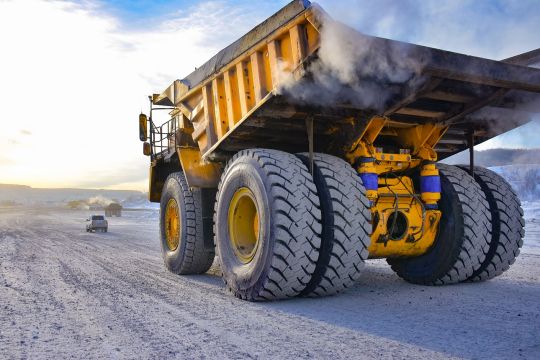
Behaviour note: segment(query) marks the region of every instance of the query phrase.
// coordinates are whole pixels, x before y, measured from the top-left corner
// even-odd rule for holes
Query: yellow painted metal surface
[[[212,163],[202,160],[200,151],[196,148],[178,148],[177,151],[179,159],[187,181],[190,187],[209,188],[217,188],[221,175],[221,170],[219,165],[215,163]]]
[[[356,160],[362,157],[371,157],[376,159],[377,173],[381,174],[392,171],[403,171],[418,166],[422,160],[437,161],[437,156],[434,147],[445,133],[448,127],[439,124],[431,123],[421,124],[423,125],[398,123],[391,120],[385,117],[375,116],[368,123],[346,156],[350,163],[354,164]],[[376,138],[381,135],[394,136],[397,143],[402,146],[403,153],[394,154],[390,153],[385,153],[374,145]]]
[[[437,161],[437,154],[434,149],[434,147],[439,141],[446,131],[447,131],[448,127],[440,124],[432,123],[424,124],[406,128],[400,128],[396,129],[397,136],[401,144],[405,147],[412,149],[412,154],[421,159],[433,161]]]
[[[439,210],[425,209],[425,205],[436,205],[440,197],[439,193],[419,193],[419,189],[415,189],[411,178],[403,175],[404,171],[416,168],[423,164],[420,176],[435,176],[440,175],[433,162],[438,158],[433,148],[447,129],[442,126],[428,123],[423,125],[397,123],[385,117],[376,116],[372,118],[346,155],[349,162],[355,166],[360,174],[376,174],[378,178],[378,190],[368,189],[366,195],[371,202],[372,221],[373,229],[369,250],[371,258],[388,257],[417,256],[425,253],[432,245],[436,238],[441,215]],[[393,136],[396,143],[402,146],[399,153],[386,153],[375,145],[376,140],[380,135]]]
[[[303,61],[318,49],[320,41],[314,8],[309,8],[227,65],[213,76],[191,89],[177,80],[162,93],[154,95],[152,100],[154,104],[173,106],[181,110],[182,116],[192,123],[194,130],[192,134],[193,139],[197,144],[203,157],[217,143],[224,138],[256,109],[266,102],[283,81],[287,81],[293,74],[301,74],[297,70],[303,67]]]
[[[371,244],[368,250],[370,258],[391,257],[408,257],[422,255],[433,245],[437,235],[441,212],[437,210],[426,210],[418,196],[414,195],[415,191],[412,181],[409,177],[403,176],[397,179],[393,178],[388,179],[384,178],[379,178],[379,195],[371,210],[372,212],[373,232],[371,238]],[[401,213],[406,222],[406,227],[399,229],[400,224],[394,224],[392,214]]]
[[[181,225],[181,219],[178,205],[175,199],[171,198],[167,203],[165,211],[165,232],[166,242],[168,247],[170,251],[174,251],[178,248],[180,239]]]
[[[228,222],[230,242],[234,252],[239,261],[245,264],[251,262],[255,255],[259,244],[259,216],[254,195],[248,188],[244,187],[237,190],[233,196],[229,207],[228,216]]]
[[[374,144],[374,142],[386,125],[388,121],[386,117],[375,116],[369,120],[363,132],[359,136],[357,141],[353,143],[351,149],[346,156],[351,163],[355,163],[356,160],[361,157],[374,157],[377,150]]]

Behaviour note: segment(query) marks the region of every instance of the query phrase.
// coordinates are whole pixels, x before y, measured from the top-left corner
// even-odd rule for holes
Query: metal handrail
[[[169,152],[171,148],[176,150],[176,143],[177,121],[176,117],[171,118],[171,119],[159,126],[155,125],[151,118],[149,119],[150,125],[150,142],[152,149],[152,154],[151,156],[152,160],[165,155]]]

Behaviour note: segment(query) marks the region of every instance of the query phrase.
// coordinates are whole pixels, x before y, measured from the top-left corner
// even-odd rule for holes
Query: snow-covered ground
[[[540,256],[540,200],[535,201],[526,201],[522,202],[522,206],[524,211],[524,216],[526,223],[526,230],[524,243],[523,247],[523,251],[528,253],[535,254]]]
[[[484,283],[437,287],[415,286],[400,280],[382,260],[369,261],[365,273],[356,286],[343,295],[320,299],[298,299],[269,303],[245,303],[227,294],[215,265],[207,275],[179,277],[167,272],[162,264],[158,239],[158,204],[150,204],[141,192],[63,189],[0,188],[0,359],[37,358],[278,358],[365,358],[370,359],[411,358],[436,359],[441,358],[540,359],[540,208],[539,165],[492,168],[510,182],[523,200],[526,234],[521,254],[510,270],[498,278]],[[110,232],[106,234],[89,234],[84,231],[85,219],[97,211],[68,210],[66,204],[74,200],[102,203],[118,201],[127,209],[121,218],[109,218]],[[2,207],[3,203],[17,202],[18,206]]]
[[[510,270],[498,278],[484,283],[437,287],[415,286],[400,280],[383,261],[370,261],[360,281],[345,294],[321,299],[297,299],[268,303],[247,303],[228,295],[214,266],[208,274],[197,276],[176,276],[166,271],[161,261],[156,211],[125,211],[123,217],[110,219],[110,232],[106,234],[89,234],[84,231],[84,219],[91,213],[82,211],[18,208],[0,209],[0,359],[68,358],[123,359],[207,358],[226,359],[252,358],[407,359],[471,358],[480,359],[540,359],[540,254],[537,250],[540,231],[537,203],[525,203],[527,218],[527,236],[522,253]]]

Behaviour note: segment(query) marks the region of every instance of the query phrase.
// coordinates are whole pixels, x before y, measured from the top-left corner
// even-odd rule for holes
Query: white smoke
[[[425,59],[420,58],[412,54],[413,47],[404,43],[391,43],[364,35],[351,28],[328,17],[322,17],[321,44],[315,59],[307,65],[305,76],[297,82],[292,74],[281,74],[281,79],[279,92],[296,102],[322,106],[349,104],[363,109],[382,110],[387,102],[394,96],[398,94],[404,83],[411,87],[419,86],[422,81],[421,73]]]
[[[100,206],[105,207],[116,201],[113,200],[108,198],[101,195],[100,195],[89,198],[87,201],[86,201],[89,206]]]
[[[322,24],[320,36],[320,46],[315,57],[306,65],[303,73],[295,74],[285,71],[286,64],[280,64],[280,87],[277,91],[292,102],[314,106],[322,106],[350,105],[356,108],[381,113],[395,100],[403,96],[403,90],[413,93],[425,83],[426,77],[422,76],[423,69],[430,60],[430,52],[411,44],[385,40],[365,35],[322,14],[320,20]],[[467,120],[474,120],[482,123],[490,136],[501,134],[520,126],[531,120],[538,121],[540,110],[540,96],[513,91],[509,100],[515,102],[514,107],[507,109],[496,106],[488,106],[468,116]],[[530,144],[529,133],[523,136],[524,144]],[[479,98],[487,96],[485,92],[477,88]]]

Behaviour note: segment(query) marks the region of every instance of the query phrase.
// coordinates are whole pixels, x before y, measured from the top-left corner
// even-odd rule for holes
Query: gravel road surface
[[[153,211],[124,212],[125,217],[110,219],[109,233],[87,234],[84,229],[87,212],[43,209],[6,209],[0,209],[0,359],[53,358],[153,358],[213,358],[226,359],[249,358],[325,358],[340,359],[441,358],[540,359],[540,253],[537,249],[540,223],[528,221],[525,247],[514,266],[502,276],[489,282],[441,287],[425,287],[408,284],[398,278],[383,261],[370,261],[363,276],[354,288],[342,295],[319,299],[298,299],[268,303],[249,303],[238,300],[227,294],[215,267],[206,275],[180,277],[167,272],[162,264],[158,240],[157,212]]]

